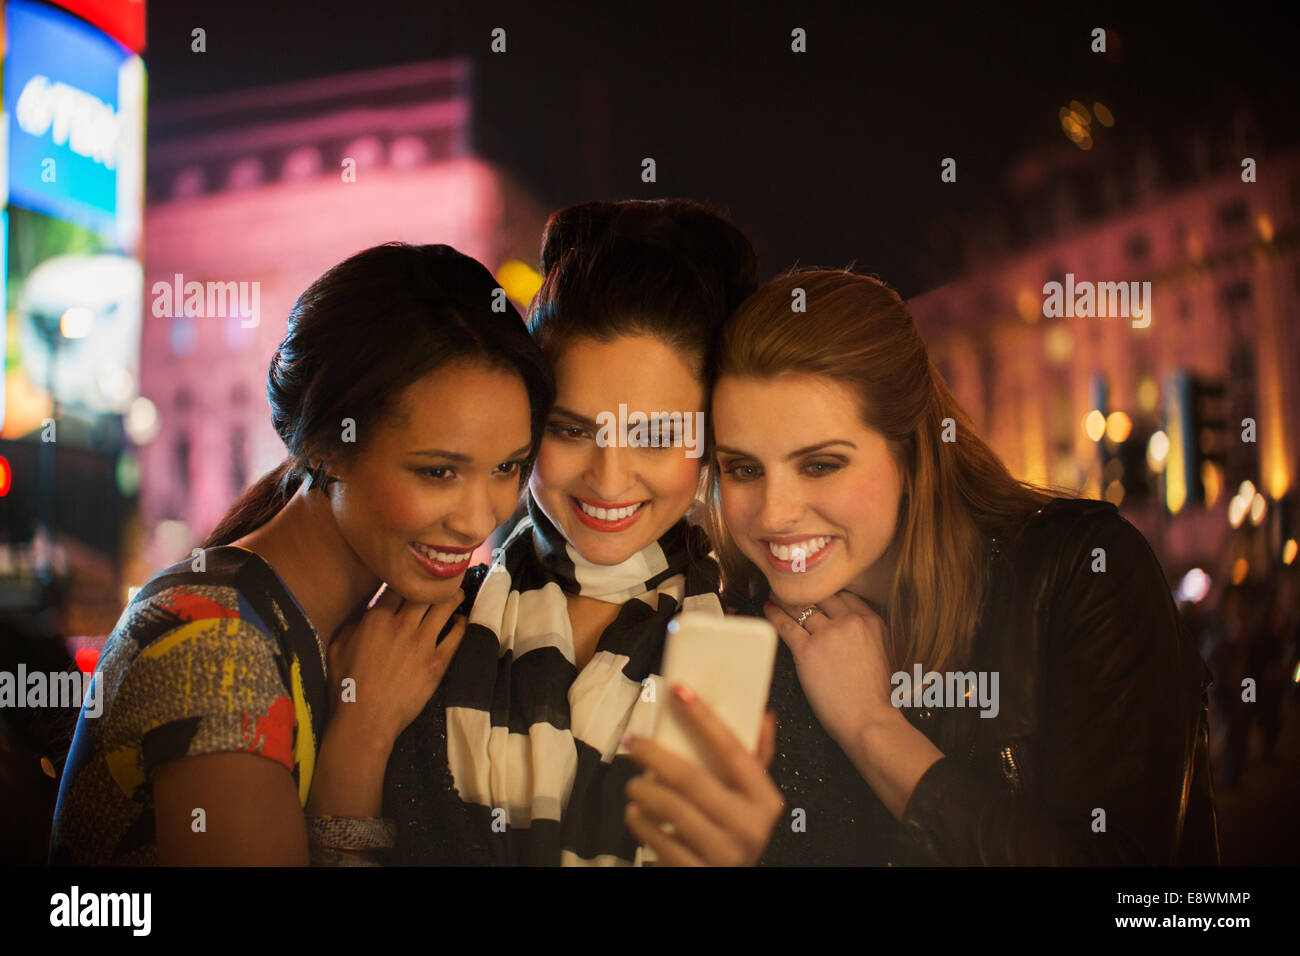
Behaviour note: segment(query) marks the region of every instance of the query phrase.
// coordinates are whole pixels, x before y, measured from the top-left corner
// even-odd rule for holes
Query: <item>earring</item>
[[[325,462],[321,461],[316,467],[309,472],[312,489],[325,493],[329,484],[333,483],[336,479],[328,475]]]

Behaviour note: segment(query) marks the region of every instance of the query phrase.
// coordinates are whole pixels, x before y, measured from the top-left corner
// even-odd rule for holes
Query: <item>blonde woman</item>
[[[729,605],[770,619],[783,638],[772,695],[779,731],[772,774],[801,825],[779,824],[764,860],[771,863],[928,863],[953,865],[1156,864],[1218,860],[1207,756],[1206,670],[1181,626],[1159,563],[1144,539],[1109,503],[1059,497],[1014,479],[980,437],[939,376],[902,300],[878,280],[845,272],[817,271],[785,276],[757,290],[723,328],[711,408],[717,462],[712,521]],[[790,309],[796,288],[806,293],[807,313]]]

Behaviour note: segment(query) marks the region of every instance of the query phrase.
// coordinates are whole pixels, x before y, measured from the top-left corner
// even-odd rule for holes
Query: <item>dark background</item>
[[[1198,4],[1160,5],[1038,4],[975,10],[924,4],[683,2],[484,3],[377,0],[355,3],[235,1],[222,3],[150,3],[146,54],[152,103],[322,75],[448,56],[466,56],[476,63],[475,137],[477,152],[508,170],[553,208],[585,199],[682,195],[723,204],[756,241],[767,276],[796,264],[856,267],[885,277],[906,299],[945,280],[961,268],[951,224],[995,208],[1012,159],[1037,146],[1064,142],[1056,111],[1073,99],[1104,102],[1117,117],[1115,134],[1177,153],[1197,129],[1226,141],[1225,112],[1247,104],[1268,141],[1293,137],[1298,66],[1286,8]],[[940,183],[939,162],[948,155],[958,160],[958,182]],[[1108,54],[1090,52],[1092,28],[1108,28]],[[490,31],[507,29],[507,53],[490,54]],[[790,52],[792,28],[807,30],[807,54]],[[658,182],[641,183],[641,158],[657,161]],[[206,29],[207,52],[191,53],[191,29]]]

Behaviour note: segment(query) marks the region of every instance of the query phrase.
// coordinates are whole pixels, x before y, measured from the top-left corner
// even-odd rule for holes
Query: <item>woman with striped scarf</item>
[[[735,864],[756,862],[766,845],[782,801],[765,770],[775,737],[770,717],[757,755],[746,752],[702,704],[662,686],[659,671],[667,621],[683,609],[721,614],[717,571],[705,534],[686,516],[697,504],[705,452],[706,365],[715,330],[756,284],[756,260],[748,240],[724,218],[693,202],[667,200],[581,204],[551,216],[543,242],[544,283],[530,310],[530,329],[555,366],[558,388],[525,497],[525,513],[487,567],[466,577],[468,623],[460,650],[428,708],[399,741],[389,765],[385,805],[399,832],[389,862],[557,865],[638,865],[644,862]],[[658,707],[677,706],[723,761],[726,779],[695,768],[646,740]]]

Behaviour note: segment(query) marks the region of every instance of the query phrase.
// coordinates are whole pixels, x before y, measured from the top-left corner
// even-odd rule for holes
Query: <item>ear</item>
[[[326,493],[329,485],[339,479],[329,473],[326,460],[322,459],[316,462],[309,462],[308,478],[311,490],[319,490],[322,494]]]

